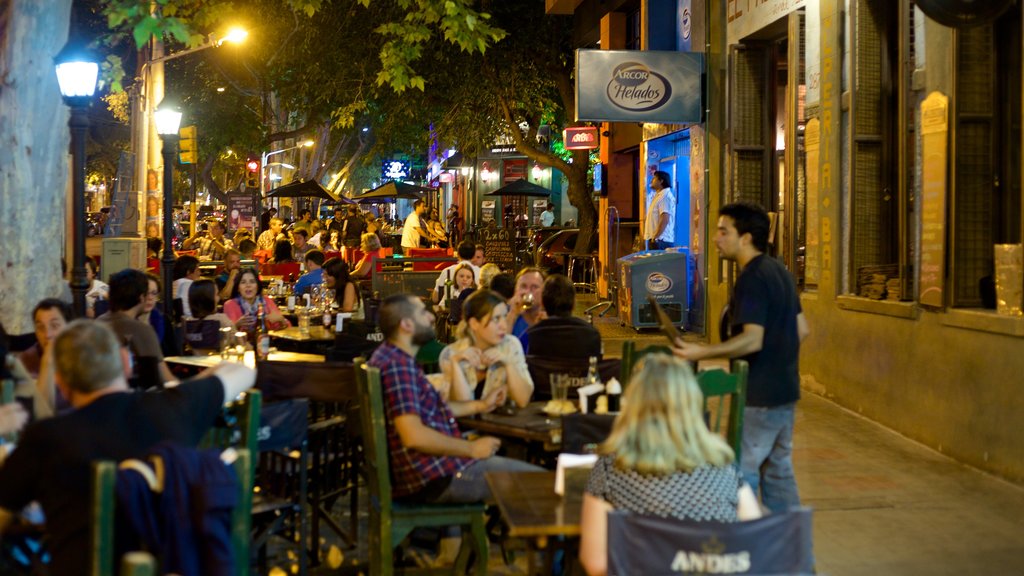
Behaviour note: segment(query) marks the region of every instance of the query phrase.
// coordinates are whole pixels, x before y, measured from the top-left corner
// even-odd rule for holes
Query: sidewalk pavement
[[[822,397],[805,391],[797,410],[794,443],[794,464],[803,503],[813,508],[815,554],[819,573],[842,576],[861,575],[1024,574],[1024,488],[968,467],[858,415]],[[639,347],[666,343],[658,330],[638,332],[620,325],[613,312],[594,321],[604,339],[606,356],[621,356],[622,340],[636,340]]]

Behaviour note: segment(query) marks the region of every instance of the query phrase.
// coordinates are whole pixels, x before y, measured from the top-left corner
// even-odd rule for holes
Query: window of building
[[[846,253],[847,271],[844,293],[875,299],[903,300],[912,299],[911,219],[915,140],[912,111],[917,104],[916,95],[911,92],[910,80],[914,65],[912,61],[912,3],[907,1],[873,0],[855,0],[851,5],[853,76],[851,88],[850,123],[851,139],[850,160],[848,240]]]
[[[955,92],[952,101],[954,119],[954,171],[951,213],[951,251],[952,305],[958,307],[994,307],[994,244],[1021,242],[1021,105],[1022,69],[1021,52],[1021,6],[1016,4],[995,23],[956,30]]]

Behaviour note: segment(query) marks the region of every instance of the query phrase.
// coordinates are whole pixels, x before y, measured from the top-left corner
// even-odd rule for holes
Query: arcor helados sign
[[[701,121],[701,105],[703,62],[702,54],[685,52],[589,50],[577,50],[576,65],[576,100],[577,120],[620,121],[659,123],[695,123]]]

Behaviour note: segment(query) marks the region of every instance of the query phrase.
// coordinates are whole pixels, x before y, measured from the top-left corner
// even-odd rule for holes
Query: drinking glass
[[[528,310],[533,307],[534,303],[534,297],[533,293],[527,293],[522,296],[521,300],[522,310]]]
[[[551,388],[552,399],[557,401],[559,405],[563,405],[568,399],[568,394],[571,382],[566,374],[551,374],[549,377]]]
[[[231,355],[233,343],[233,327],[221,327],[219,330],[220,355],[223,360],[227,360]]]

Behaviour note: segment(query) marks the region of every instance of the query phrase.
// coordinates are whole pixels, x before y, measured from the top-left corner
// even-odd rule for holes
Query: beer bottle
[[[270,336],[267,327],[264,306],[261,298],[257,304],[257,334],[255,352],[257,360],[261,361],[268,359],[270,348]]]

